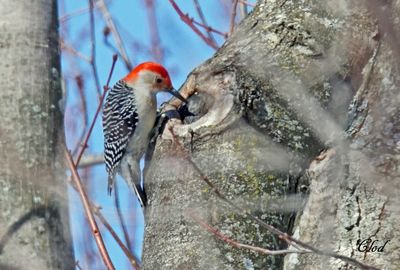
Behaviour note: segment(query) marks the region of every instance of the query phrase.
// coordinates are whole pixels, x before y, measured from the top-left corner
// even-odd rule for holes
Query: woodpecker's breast
[[[127,151],[132,153],[133,155],[140,156],[144,154],[147,148],[149,140],[149,135],[151,131],[154,126],[156,117],[156,96],[148,91],[144,91],[140,89],[134,89],[135,99],[135,106],[137,109],[138,119],[136,124],[136,128],[133,136],[128,145]]]

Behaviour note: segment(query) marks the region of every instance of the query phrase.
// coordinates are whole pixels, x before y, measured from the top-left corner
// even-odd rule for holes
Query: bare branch
[[[118,217],[119,220],[121,225],[123,234],[125,239],[126,244],[129,250],[132,250],[132,248],[128,232],[121,209],[120,204],[119,193],[117,181],[115,181],[114,186],[115,194],[114,198],[114,202]]]
[[[193,0],[195,5],[196,10],[200,18],[200,19],[206,30],[209,38],[211,40],[215,43],[217,43],[216,42],[212,34],[212,32],[209,27],[203,12],[199,3],[198,0]]]
[[[251,210],[240,206],[236,204],[225,196],[212,182],[203,172],[191,158],[189,152],[184,150],[186,149],[184,147],[175,136],[172,126],[168,129],[174,137],[174,141],[177,145],[181,153],[185,159],[200,176],[200,177],[210,188],[213,193],[217,195],[217,197],[223,201],[229,206],[237,213],[252,220],[257,223],[289,244],[298,247],[311,251],[316,254],[320,255],[334,258],[339,259],[359,268],[365,270],[379,270],[379,268],[365,264],[353,258],[338,254],[333,252],[320,250],[285,233],[281,231],[275,227],[265,222],[259,218],[251,214]]]
[[[111,270],[115,269],[104,244],[103,239],[100,232],[92,212],[92,208],[87,195],[83,187],[78,173],[76,167],[74,163],[71,155],[65,147],[65,154],[67,161],[69,169],[70,168],[72,175],[72,179],[74,184],[77,189],[82,201],[84,208],[92,233],[94,237],[99,250],[101,256],[107,269],[111,269]]]
[[[220,31],[210,26],[208,26],[196,21],[192,18],[190,18],[194,24],[199,26],[203,28],[208,32],[212,32],[222,36],[226,39],[228,37],[228,33]]]
[[[154,6],[154,0],[145,0],[147,15],[149,27],[151,43],[151,48],[152,54],[156,61],[162,63],[164,58],[163,51],[160,45],[161,44],[159,32],[157,24],[157,18],[155,12],[156,10]]]
[[[84,137],[88,122],[88,116],[86,96],[84,92],[84,81],[81,75],[76,75],[75,80],[77,86],[80,103],[80,111],[82,115],[83,122],[83,126],[82,131],[79,137],[77,145],[73,148],[73,155],[75,155],[79,148],[80,144],[82,141]]]
[[[63,49],[68,52],[78,57],[88,63],[90,63],[90,58],[80,52],[70,45],[64,40],[60,38],[60,45],[61,49]]]
[[[102,154],[98,154],[100,155],[83,155],[78,166],[78,168],[84,168],[101,164],[105,163],[104,162],[104,158]]]
[[[364,2],[366,6],[369,11],[377,21],[379,27],[380,35],[385,36],[388,40],[394,55],[399,61],[400,57],[400,44],[398,36],[398,32],[395,28],[395,21],[394,21],[397,16],[393,13],[393,6],[392,8],[393,3],[391,1],[379,2],[368,0]]]
[[[89,209],[91,213],[97,216],[102,223],[110,233],[117,243],[119,245],[130,262],[135,269],[140,269],[139,261],[131,252],[131,247],[127,248],[123,243],[119,236],[117,234],[105,218],[100,211],[100,207],[95,205],[91,202],[86,194],[84,194],[88,202],[90,209]],[[73,188],[82,196],[79,187],[75,181],[72,182],[70,182]]]
[[[105,0],[98,0],[98,5],[103,15],[105,21],[114,38],[115,41],[120,54],[124,62],[127,69],[130,70],[133,68],[126,51],[121,37],[117,29],[110,13],[104,1]]]
[[[112,74],[114,70],[115,64],[117,60],[117,56],[115,55],[114,54],[112,64],[107,82],[105,86],[104,85],[103,93],[102,95],[98,106],[96,112],[89,129],[84,142],[82,143],[82,147],[79,153],[76,161],[75,166],[78,166],[81,158],[83,154],[87,147],[87,144],[93,129],[96,121],[99,114],[106,94],[109,88],[109,84],[111,79]]]
[[[75,265],[79,270],[83,270],[79,263],[78,259],[75,263]]]
[[[99,101],[101,97],[101,88],[97,69],[96,60],[96,45],[95,30],[94,5],[93,0],[87,0],[89,1],[90,11],[90,27],[91,47],[91,56],[90,60],[91,68],[94,79],[94,80],[96,87],[98,97]]]
[[[239,0],[240,3],[247,6],[254,7],[255,7],[255,4],[249,3],[248,2],[243,0]]]
[[[185,15],[179,7],[174,0],[169,0],[169,1],[173,7],[180,17],[182,21],[188,25],[206,44],[215,49],[218,49],[219,47],[218,45],[207,37],[193,24],[193,20],[187,15]]]
[[[237,10],[238,0],[233,0],[231,15],[230,20],[230,28],[229,35],[232,35],[233,31],[234,31],[236,15]]]
[[[81,8],[72,12],[71,12],[67,14],[62,15],[64,16],[59,17],[59,21],[61,25],[62,24],[71,19],[77,16],[83,15],[84,14],[90,11],[90,4],[89,7]],[[95,6],[94,9],[96,9],[99,7]]]
[[[136,258],[124,244],[118,236],[117,234],[102,214],[99,207],[93,207],[94,214],[97,216],[102,223],[107,229],[116,241],[118,245],[119,245],[126,256],[129,260],[131,264],[134,268],[138,270],[140,269],[140,265],[138,263],[139,260]]]
[[[255,252],[262,253],[268,255],[281,255],[295,253],[311,253],[311,251],[303,249],[295,249],[275,250],[271,250],[263,248],[245,244],[243,244],[232,239],[227,236],[221,232],[217,229],[208,224],[204,221],[202,220],[191,210],[192,211],[188,211],[188,215],[196,221],[199,225],[218,238],[223,241],[234,247],[238,248],[242,248],[251,250]]]

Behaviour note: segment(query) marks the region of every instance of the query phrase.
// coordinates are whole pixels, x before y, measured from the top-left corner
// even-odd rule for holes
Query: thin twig
[[[193,0],[194,2],[195,7],[198,14],[202,23],[205,27],[206,30],[209,38],[211,40],[216,44],[216,41],[212,34],[212,31],[211,31],[209,26],[207,22],[203,12],[199,3],[198,0]]]
[[[238,0],[233,0],[231,15],[230,22],[230,28],[229,35],[232,35],[233,31],[234,31],[236,15],[237,10]]]
[[[83,121],[83,126],[82,131],[79,137],[77,145],[73,148],[73,155],[75,155],[79,148],[80,144],[84,138],[88,123],[88,116],[86,96],[84,92],[84,81],[81,75],[76,75],[75,80],[77,86],[80,103],[81,104],[80,109],[82,115]]]
[[[231,9],[231,5],[230,4],[231,0],[219,0],[220,4],[222,7],[221,13],[224,15],[224,18],[228,17],[230,14]]]
[[[87,0],[89,1],[90,13],[90,27],[91,47],[91,56],[90,60],[91,68],[96,87],[98,99],[100,100],[101,96],[101,88],[97,69],[96,60],[96,45],[95,28],[94,7],[94,5],[93,0]]]
[[[64,40],[60,38],[60,45],[61,49],[63,49],[68,52],[78,57],[88,63],[90,63],[90,58],[80,52],[73,47]]]
[[[180,17],[182,21],[188,25],[205,43],[216,50],[219,48],[218,45],[211,40],[200,31],[194,24],[192,20],[188,15],[184,14],[174,0],[169,0],[169,1],[173,7]]]
[[[255,4],[249,3],[248,2],[243,0],[240,0],[238,1],[244,5],[252,7],[255,7]]]
[[[87,144],[93,129],[98,116],[101,110],[102,104],[104,100],[106,94],[109,88],[109,84],[111,79],[112,74],[114,70],[115,64],[117,60],[117,55],[114,55],[112,64],[106,85],[104,87],[103,92],[94,117],[92,121],[84,142],[82,143],[82,147],[79,153],[75,163],[76,165],[74,166],[78,166],[83,154],[87,147]]]
[[[220,31],[216,29],[211,27],[212,26],[208,26],[196,21],[192,18],[190,18],[194,24],[199,26],[203,28],[208,32],[212,32],[222,36],[226,39],[228,37],[228,33]]]
[[[128,249],[132,251],[132,248],[128,232],[127,227],[124,220],[120,205],[119,194],[118,186],[117,181],[115,181],[114,186],[115,193],[114,200],[115,205],[117,212],[118,217],[122,228],[122,230],[126,244],[128,248]]]
[[[236,241],[230,238],[224,234],[214,227],[208,224],[203,220],[198,217],[199,216],[195,214],[193,210],[191,210],[187,212],[190,217],[195,220],[198,224],[209,232],[215,235],[216,237],[232,246],[238,248],[243,248],[251,250],[255,252],[262,253],[268,255],[279,255],[295,253],[311,253],[311,251],[307,250],[299,249],[301,250],[295,249],[275,250],[271,250],[255,246],[244,244]]]
[[[97,224],[93,215],[92,209],[86,192],[83,187],[78,173],[76,167],[74,163],[71,155],[65,147],[65,155],[67,160],[68,166],[70,169],[72,174],[72,178],[73,182],[76,187],[81,198],[84,209],[93,235],[101,256],[107,269],[111,270],[115,269],[107,251]]]
[[[133,68],[126,51],[121,37],[117,29],[110,13],[104,1],[105,0],[98,0],[98,6],[102,13],[105,21],[114,38],[116,44],[120,54],[124,62],[127,69],[130,70]]]
[[[244,19],[248,14],[248,6],[240,1],[239,0],[240,5],[239,6],[240,19]]]
[[[320,250],[308,244],[296,239],[274,227],[274,226],[268,224],[262,220],[255,216],[251,214],[251,210],[243,208],[237,205],[231,201],[217,189],[207,176],[205,176],[196,164],[190,159],[189,161],[196,171],[200,174],[202,178],[210,187],[216,195],[230,206],[238,213],[254,221],[272,233],[276,235],[281,239],[285,241],[291,246],[292,242],[303,248],[307,249],[317,254],[343,260],[344,261],[365,270],[378,270],[380,269],[369,265],[361,263],[355,259],[345,256],[337,254],[332,252],[328,252]]]
[[[81,159],[78,167],[79,169],[83,168],[97,165],[105,163],[104,162],[104,157],[102,154],[98,154],[94,155],[86,154]]]
[[[79,270],[83,270],[79,263],[78,259],[75,263],[75,265]]]
[[[140,265],[137,263],[139,262],[138,258],[136,258],[124,244],[112,227],[105,218],[100,211],[99,207],[94,207],[96,208],[93,208],[94,213],[99,219],[102,223],[105,226],[121,248],[124,253],[129,260],[133,267],[138,270],[140,269]]]
[[[237,213],[243,216],[252,220],[260,225],[286,242],[290,245],[296,244],[297,246],[311,251],[316,254],[320,255],[334,258],[339,259],[360,268],[364,270],[380,270],[380,269],[363,263],[353,258],[342,255],[332,252],[320,250],[289,235],[283,232],[271,225],[265,222],[259,218],[251,214],[251,210],[243,207],[236,204],[225,196],[211,181],[203,172],[191,158],[190,155],[176,137],[171,126],[170,131],[175,138],[174,140],[182,153],[185,159],[193,168],[200,176],[201,179],[210,187],[212,192],[217,195],[217,197],[223,201],[229,206]]]
[[[63,14],[65,15],[59,17],[59,23],[62,24],[76,16],[78,16],[86,13],[90,10],[88,9],[90,8],[86,7],[71,12],[67,14]]]
[[[140,269],[140,267],[139,260],[134,256],[130,250],[131,248],[129,249],[125,246],[120,238],[108,222],[105,217],[101,214],[100,209],[102,209],[98,206],[96,206],[91,202],[89,201],[90,208],[93,214],[94,213],[95,214],[110,233],[111,235],[117,243],[121,248],[128,259],[131,263],[136,269]],[[80,192],[75,182],[70,181],[71,186],[79,193]]]
[[[154,4],[154,0],[145,0],[148,21],[150,34],[151,44],[151,49],[153,56],[157,62],[162,63],[163,61],[163,51],[159,44],[161,44],[160,37],[157,24],[157,19],[155,11],[156,11]]]
[[[392,52],[397,61],[395,62],[399,64],[400,56],[400,44],[399,39],[398,32],[395,27],[397,23],[395,18],[397,17],[393,11],[395,10],[393,5],[395,5],[390,1],[386,1],[381,3],[369,0],[365,1],[365,5],[369,11],[376,20],[378,25],[379,33],[380,36],[385,36],[392,50]]]
[[[82,15],[90,11],[90,6],[88,7],[80,8],[80,9],[73,11],[67,14],[65,14],[59,17],[59,23],[62,24],[71,19],[74,17]],[[94,9],[96,9],[99,7],[95,6],[94,5]]]

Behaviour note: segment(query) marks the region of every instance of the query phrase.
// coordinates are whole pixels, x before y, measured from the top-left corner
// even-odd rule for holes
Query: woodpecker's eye
[[[156,81],[156,83],[160,84],[160,82],[161,84],[163,80],[161,78],[157,78]]]

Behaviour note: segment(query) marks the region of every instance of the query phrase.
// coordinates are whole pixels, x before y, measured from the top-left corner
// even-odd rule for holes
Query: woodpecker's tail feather
[[[147,204],[147,198],[145,193],[141,186],[141,176],[140,165],[139,163],[140,159],[130,159],[128,158],[122,162],[120,168],[120,172],[119,172],[124,179],[127,183],[130,188],[136,196],[142,208],[144,208]]]
[[[110,174],[108,177],[108,195],[111,196],[112,191],[114,183],[114,175]]]
[[[134,185],[134,191],[142,208],[146,207],[147,205],[147,196],[143,187],[143,190],[142,187],[138,184],[136,185]]]

